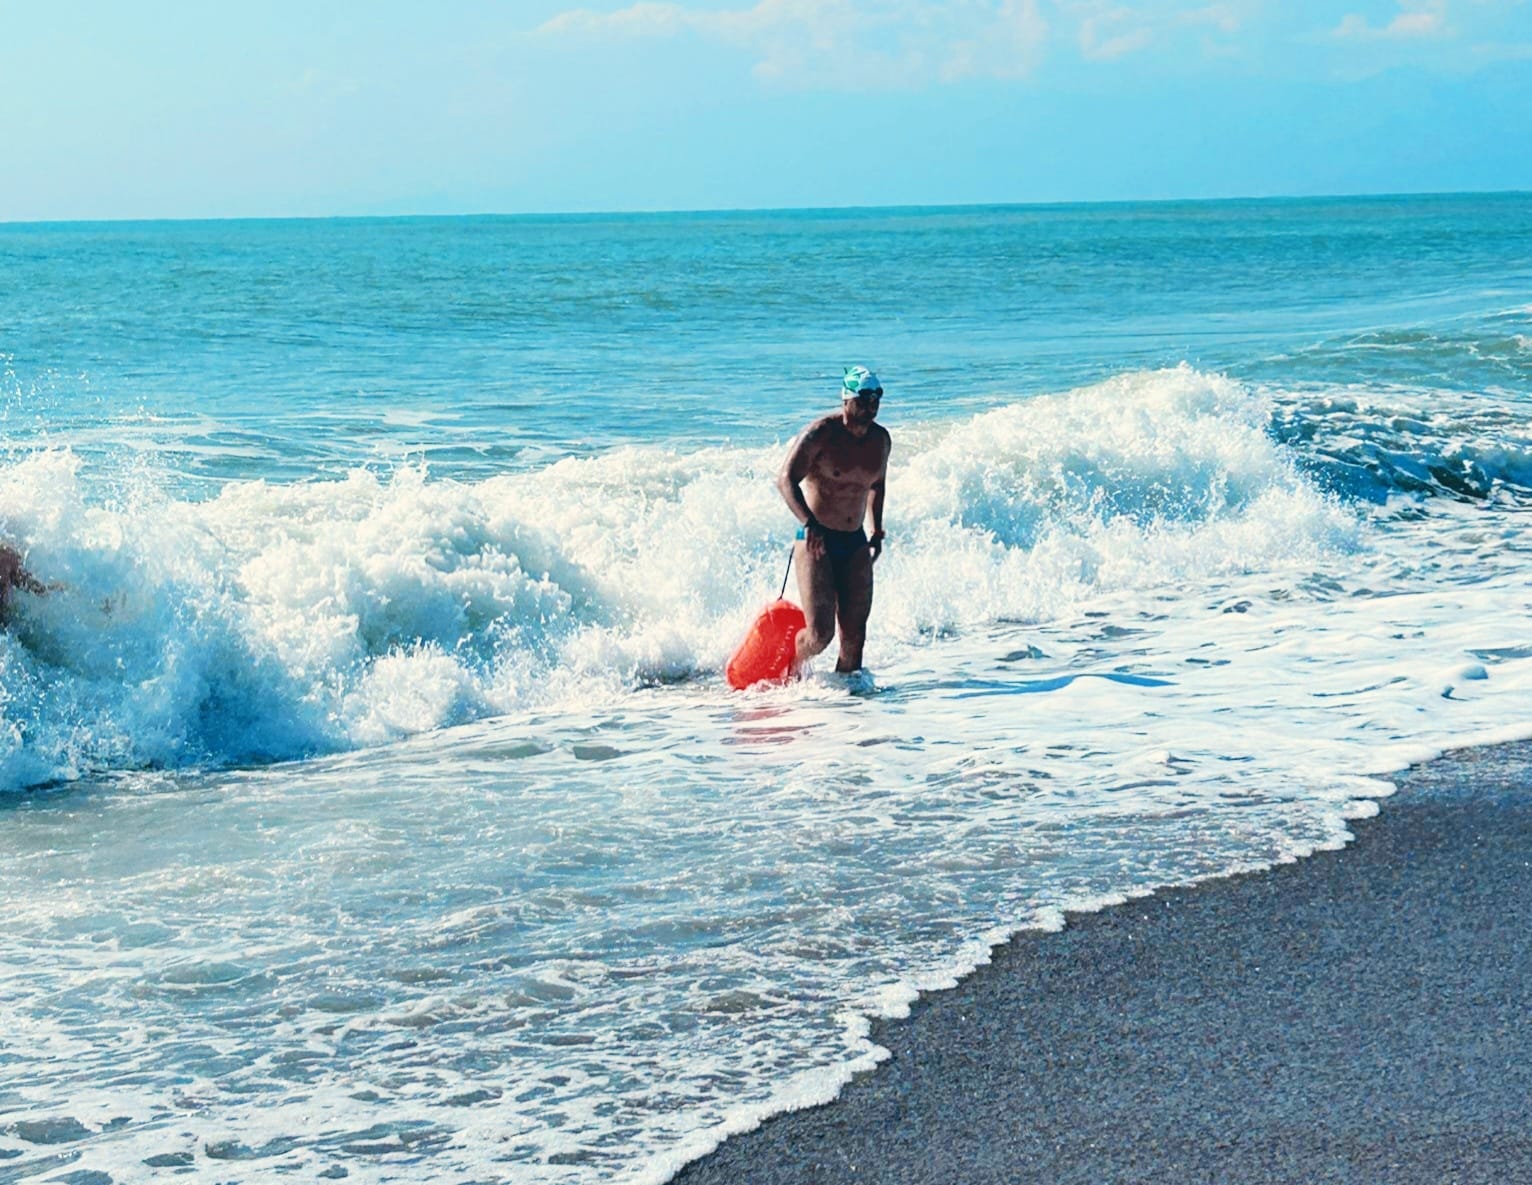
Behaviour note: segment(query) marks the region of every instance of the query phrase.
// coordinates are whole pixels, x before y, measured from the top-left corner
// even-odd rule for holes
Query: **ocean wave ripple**
[[[241,766],[355,749],[506,712],[620,697],[635,687],[716,674],[752,609],[779,582],[790,526],[770,483],[781,450],[628,448],[477,482],[434,480],[423,469],[354,470],[342,480],[232,482],[204,503],[170,498],[147,470],[108,501],[94,498],[78,457],[65,449],[29,453],[0,468],[6,531],[59,593],[22,601],[0,644],[0,787],[11,790],[131,769]],[[1011,404],[958,422],[899,424],[891,478],[890,549],[881,567],[876,642],[885,663],[934,638],[1006,621],[1050,621],[1096,596],[1192,586],[1221,574],[1287,571],[1366,547],[1371,514],[1417,514],[1435,498],[1523,506],[1532,500],[1532,449],[1522,405],[1478,393],[1452,402],[1433,392],[1428,413],[1402,392],[1278,391],[1250,387],[1186,367],[1121,375],[1097,386]]]

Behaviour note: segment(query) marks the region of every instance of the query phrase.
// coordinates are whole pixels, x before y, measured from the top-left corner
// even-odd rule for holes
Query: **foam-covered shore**
[[[1061,933],[1023,932],[957,988],[924,999],[908,1021],[883,1023],[873,1035],[893,1056],[827,1106],[779,1116],[681,1171],[681,1183],[894,1182],[1309,1182],[1317,1180],[1532,1182],[1532,1132],[1526,1117],[1532,1086],[1532,946],[1525,927],[1532,894],[1532,741],[1456,752],[1408,772],[1377,818],[1356,824],[1353,845],[1271,870],[1169,891],[1071,920]]]

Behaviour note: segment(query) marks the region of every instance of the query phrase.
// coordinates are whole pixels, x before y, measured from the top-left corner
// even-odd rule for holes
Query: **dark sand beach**
[[[1532,1183],[1532,742],[1453,753],[1407,773],[1377,818],[1354,823],[1355,843],[1290,865],[1164,893],[1094,914],[1072,915],[1062,933],[1020,935],[957,988],[923,999],[908,1020],[880,1024],[873,1035],[893,1056],[826,1106],[776,1117],[677,1174],[682,1185],[852,1182],[1233,1183]]]

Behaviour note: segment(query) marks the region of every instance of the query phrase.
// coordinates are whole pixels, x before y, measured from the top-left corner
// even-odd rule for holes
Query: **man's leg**
[[[828,555],[811,556],[804,540],[794,544],[794,556],[800,600],[806,616],[806,627],[797,635],[794,668],[798,668],[827,647],[834,633],[836,613],[836,592],[832,562]]]
[[[869,547],[860,547],[844,560],[839,584],[837,617],[839,629],[840,649],[836,670],[843,673],[861,669],[867,622],[872,604],[873,588],[873,565]]]

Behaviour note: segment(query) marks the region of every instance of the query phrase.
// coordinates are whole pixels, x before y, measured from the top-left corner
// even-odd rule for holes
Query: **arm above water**
[[[884,538],[883,518],[886,488],[887,464],[891,449],[891,440],[885,431],[883,457],[877,477],[869,489],[867,500],[868,512],[872,527],[869,539],[873,563],[881,556]]]
[[[63,586],[55,584],[45,584],[26,569],[19,552],[7,545],[0,544],[0,589],[8,593],[11,588],[18,588],[36,595],[43,595],[50,591],[56,591]]]
[[[819,532],[820,525],[801,488],[801,484],[808,475],[819,450],[825,421],[817,421],[802,432],[793,443],[778,475],[777,484],[778,491],[796,518],[804,527],[803,536],[806,548],[813,555],[822,555],[825,546],[823,537]]]

